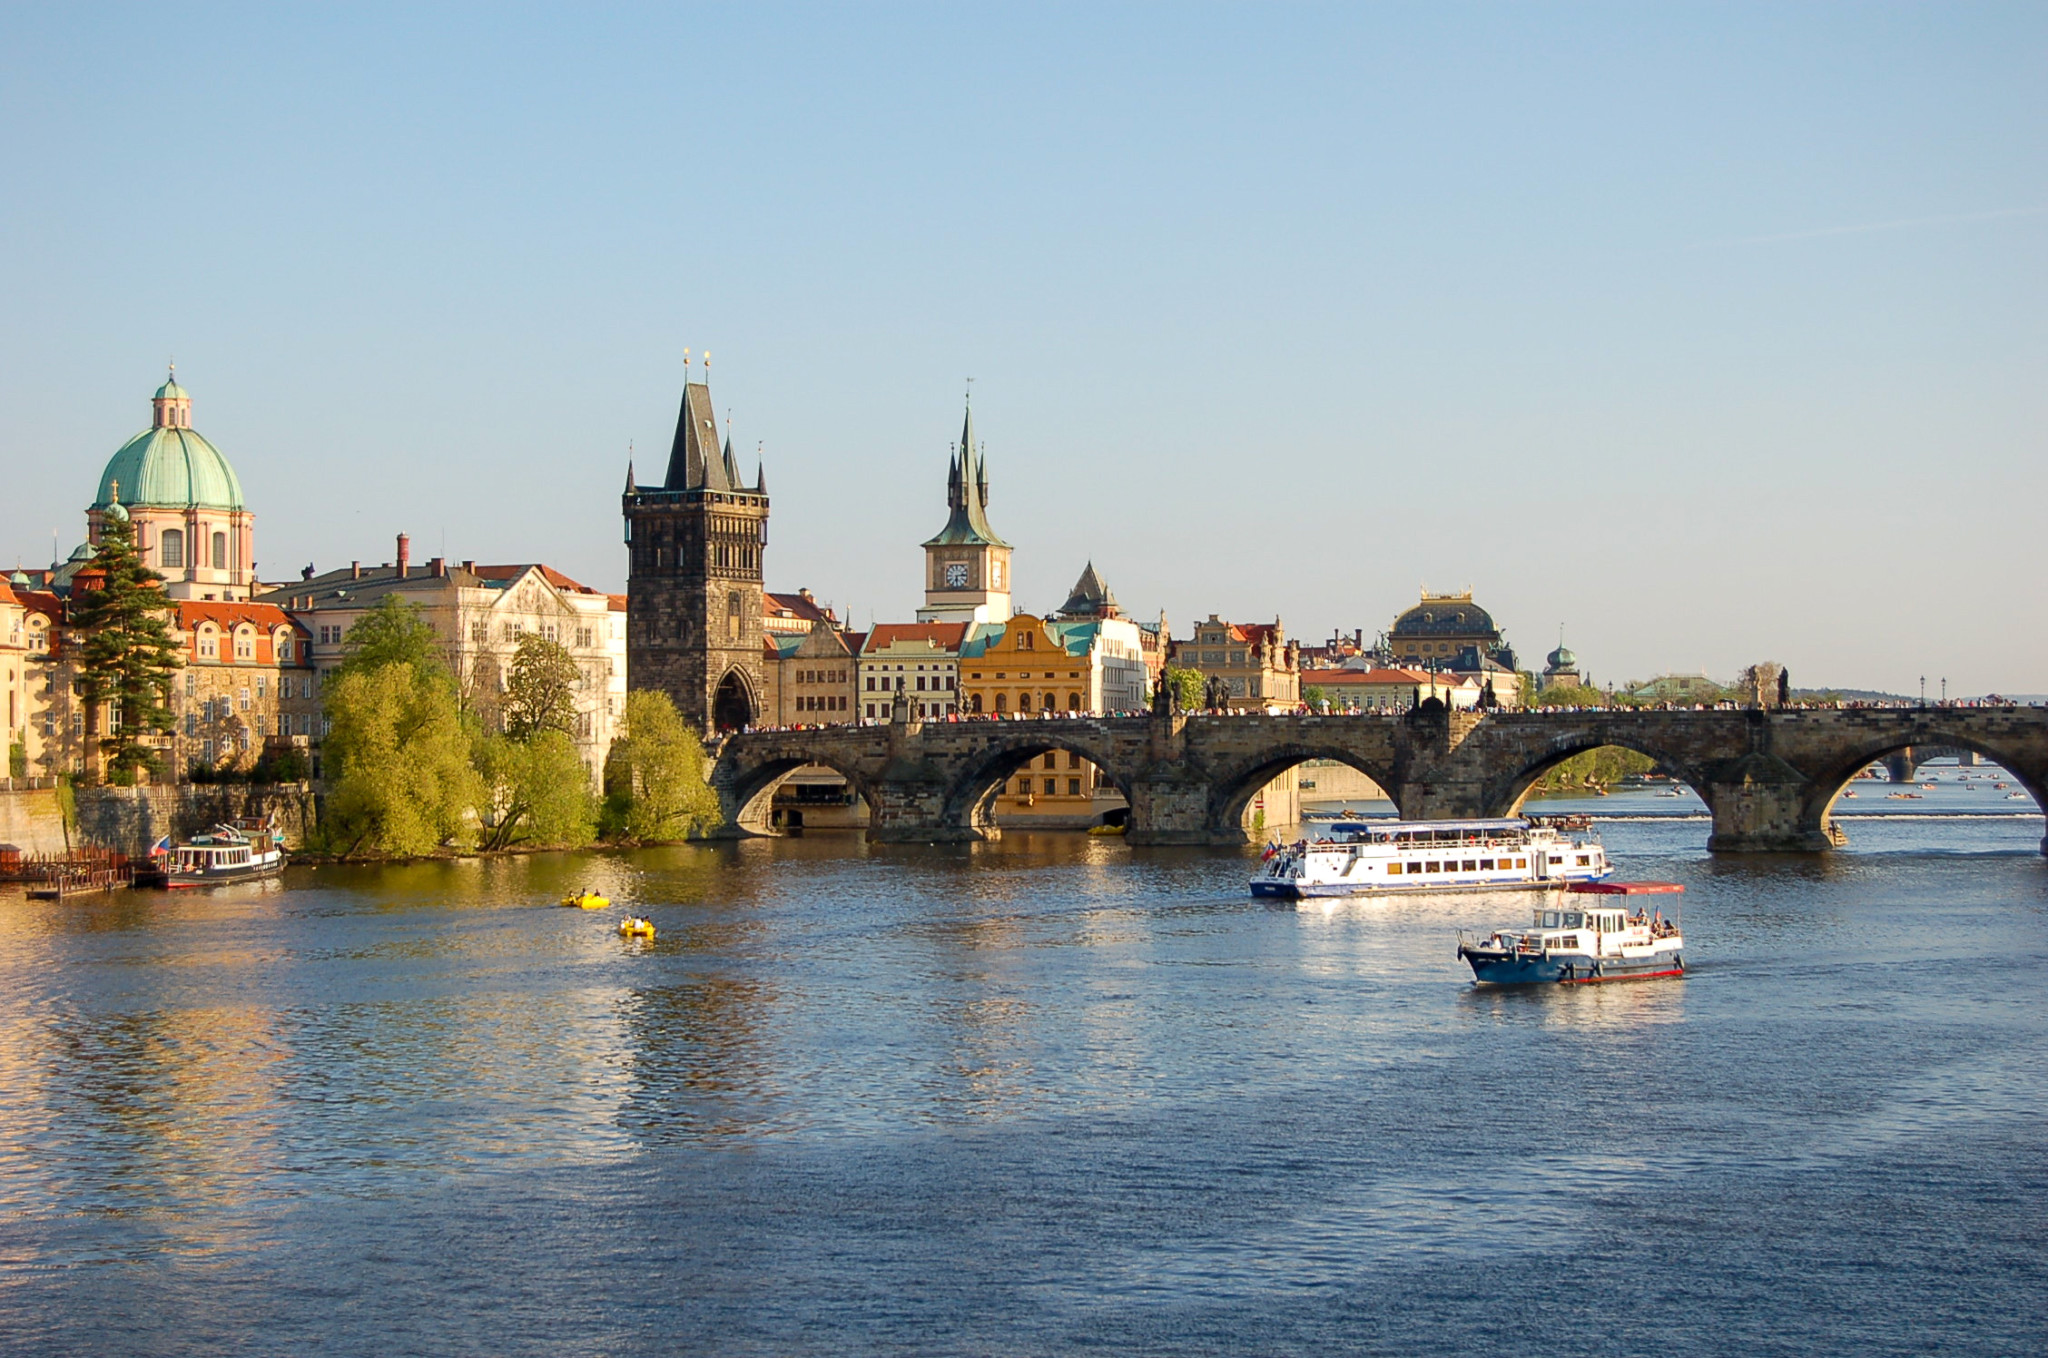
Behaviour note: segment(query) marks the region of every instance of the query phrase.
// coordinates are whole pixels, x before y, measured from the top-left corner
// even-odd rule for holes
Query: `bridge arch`
[[[1614,747],[1651,759],[1657,769],[1685,783],[1712,811],[1713,797],[1710,784],[1701,771],[1652,740],[1644,739],[1634,733],[1597,728],[1562,733],[1524,748],[1519,754],[1504,761],[1503,771],[1488,780],[1482,795],[1483,816],[1518,816],[1531,791],[1546,774],[1569,759],[1594,750]]]
[[[1955,749],[1971,751],[2001,768],[2032,797],[2036,811],[2048,811],[2048,770],[2031,766],[2016,750],[2001,750],[1996,742],[1977,740],[1952,730],[1939,729],[1891,738],[1873,737],[1847,747],[1817,770],[1807,770],[1813,782],[1801,811],[1801,828],[1827,835],[1838,847],[1847,843],[1847,837],[1833,817],[1834,808],[1844,792],[1864,768],[1907,750]],[[2048,837],[2044,837],[2043,849],[2048,852]]]
[[[782,833],[771,821],[774,791],[790,776],[805,767],[825,767],[842,776],[855,796],[867,807],[871,824],[877,807],[869,782],[856,764],[835,758],[827,751],[813,749],[801,751],[770,751],[726,770],[720,786],[722,809],[730,826],[748,835],[767,836]]]
[[[960,768],[948,789],[943,812],[943,824],[970,830],[979,838],[995,838],[1000,832],[993,819],[993,802],[1004,784],[1045,754],[1062,752],[1077,756],[1101,772],[1129,803],[1132,799],[1132,777],[1113,747],[1101,740],[1082,723],[1062,720],[1004,722],[1002,731]]]
[[[1261,790],[1282,774],[1312,760],[1325,760],[1343,764],[1368,777],[1381,791],[1392,797],[1396,785],[1394,770],[1341,746],[1312,741],[1277,745],[1220,772],[1212,778],[1207,817],[1207,832],[1213,843],[1251,842],[1259,831],[1252,823],[1252,802]]]

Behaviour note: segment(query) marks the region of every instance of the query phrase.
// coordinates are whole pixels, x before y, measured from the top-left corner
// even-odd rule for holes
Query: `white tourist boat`
[[[274,824],[269,818],[250,818],[216,825],[212,831],[172,845],[165,839],[151,850],[149,867],[136,873],[137,884],[177,888],[217,885],[235,881],[274,876],[282,872],[286,857]]]
[[[1600,880],[1613,872],[1603,848],[1584,819],[1514,818],[1426,821],[1367,820],[1332,824],[1311,839],[1269,846],[1250,885],[1253,896],[1294,898],[1402,892],[1534,889]]]

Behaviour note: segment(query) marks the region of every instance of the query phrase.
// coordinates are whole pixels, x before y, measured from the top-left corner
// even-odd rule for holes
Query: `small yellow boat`
[[[639,917],[633,917],[622,921],[619,926],[619,932],[623,937],[653,939],[655,935],[655,927],[650,920]]]
[[[1095,836],[1120,836],[1126,833],[1126,826],[1104,824],[1088,827],[1087,834]]]
[[[608,897],[592,892],[586,891],[581,893],[565,896],[561,902],[561,906],[591,910],[608,908],[611,903]]]

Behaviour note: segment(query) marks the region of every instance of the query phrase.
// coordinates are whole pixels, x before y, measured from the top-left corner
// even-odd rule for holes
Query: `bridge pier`
[[[1915,754],[1910,748],[1888,756],[1882,761],[1887,771],[1889,781],[1894,784],[1908,784],[1914,782],[1918,764]]]
[[[1240,827],[1233,838],[1219,834],[1210,824],[1210,789],[1205,782],[1183,778],[1168,768],[1159,776],[1134,780],[1129,789],[1130,810],[1126,826],[1125,842],[1143,845],[1206,845],[1214,843],[1243,843],[1245,837]]]
[[[1754,753],[1711,770],[1696,789],[1709,806],[1713,827],[1707,846],[1713,852],[1805,852],[1826,850],[1837,846],[1827,824],[1813,815],[1814,783],[1799,771],[1773,755]]]

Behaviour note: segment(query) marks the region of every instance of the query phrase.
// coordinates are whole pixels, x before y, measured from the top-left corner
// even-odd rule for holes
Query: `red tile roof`
[[[766,592],[764,596],[764,612],[787,617],[793,617],[809,622],[832,617],[830,611],[802,593],[786,593]]]
[[[174,615],[176,628],[187,635],[187,649],[192,659],[199,660],[197,630],[202,623],[211,622],[229,637],[235,628],[246,623],[257,629],[255,657],[242,663],[269,665],[277,664],[273,648],[275,632],[281,627],[290,629],[298,641],[294,649],[295,664],[310,664],[310,633],[278,606],[266,603],[201,600],[174,600]],[[229,651],[200,663],[231,662],[233,653]]]
[[[877,624],[866,634],[862,652],[879,651],[898,641],[924,640],[943,649],[957,652],[966,635],[969,623],[922,622],[903,624]]]
[[[537,569],[549,583],[559,589],[574,593],[595,594],[599,592],[542,563],[523,563],[525,564],[479,565],[470,568],[472,573],[483,579],[498,580],[514,579],[528,571]]]

